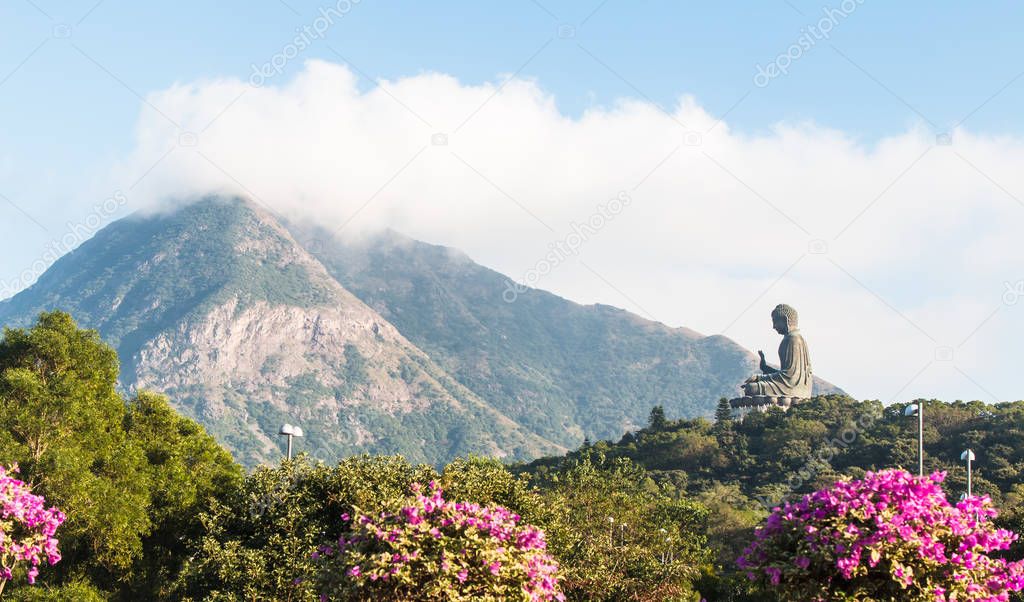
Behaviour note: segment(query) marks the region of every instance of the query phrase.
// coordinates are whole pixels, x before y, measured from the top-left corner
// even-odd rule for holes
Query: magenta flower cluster
[[[472,503],[446,501],[438,484],[431,482],[427,493],[417,484],[413,486],[413,497],[396,513],[382,513],[375,517],[357,512],[355,519],[343,514],[342,520],[351,523],[351,529],[334,544],[322,546],[314,555],[321,565],[316,581],[321,601],[358,599],[447,600],[521,600],[525,602],[544,602],[565,599],[559,587],[557,562],[547,552],[544,532],[532,526],[520,524],[520,516],[500,506],[487,507]]]
[[[65,520],[65,515],[56,508],[45,508],[45,501],[43,497],[32,493],[29,485],[11,476],[9,472],[17,473],[18,469],[15,464],[10,470],[0,465],[0,562],[0,581],[5,583],[13,578],[15,569],[23,562],[28,562],[27,577],[29,583],[34,583],[39,572],[39,565],[45,560],[50,566],[60,561],[61,557],[58,547],[58,541],[54,536],[57,529]]]
[[[863,479],[843,481],[775,509],[737,562],[750,578],[803,599],[836,599],[835,592],[843,591],[846,600],[891,599],[949,602],[1009,600],[1009,593],[1024,588],[1024,564],[995,557],[991,553],[1006,550],[1018,535],[992,526],[992,520],[997,514],[988,497],[972,497],[951,506],[941,487],[945,473],[918,478],[901,469],[867,473]]]

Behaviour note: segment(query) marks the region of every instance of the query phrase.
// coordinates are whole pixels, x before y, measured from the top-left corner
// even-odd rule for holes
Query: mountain
[[[342,240],[321,229],[291,225],[290,229],[342,284],[387,319],[459,381],[531,431],[567,447],[575,447],[587,436],[599,438],[614,437],[645,424],[652,406],[660,403],[671,416],[691,417],[712,414],[719,398],[738,396],[738,384],[757,370],[757,357],[725,336],[705,336],[686,328],[672,328],[607,305],[580,305],[539,289],[519,289],[515,297],[508,295],[510,278],[479,265],[457,250],[416,241],[391,231],[353,242]],[[841,392],[833,385],[817,378],[815,389],[818,394]]]
[[[336,282],[272,217],[249,202],[208,199],[169,214],[130,217],[111,224],[72,253],[58,260],[33,286],[0,305],[0,324],[28,325],[40,311],[58,309],[70,312],[84,326],[98,329],[105,340],[116,348],[122,363],[122,384],[166,393],[178,409],[200,421],[244,463],[251,465],[281,457],[279,426],[289,421],[305,426],[306,437],[298,447],[326,460],[359,452],[402,453],[414,461],[436,463],[467,453],[523,458],[560,448],[516,424],[447,374],[391,324]]]
[[[208,198],[165,213],[134,215],[113,223],[49,268],[32,287],[0,304],[0,324],[25,327],[43,310],[68,310],[83,326],[94,328],[119,352],[123,386],[163,391],[177,408],[200,422],[248,466],[275,459],[281,454],[280,424],[299,423],[307,434],[297,447],[327,461],[355,453],[402,453],[412,460],[437,464],[468,453],[519,459],[564,452],[585,439],[610,437],[645,424],[651,407],[660,403],[671,417],[711,415],[720,396],[734,397],[742,380],[756,369],[755,356],[729,339],[669,327],[605,305],[583,306],[538,289],[522,289],[511,304],[505,299],[509,278],[479,265],[460,252],[389,233],[345,241],[321,229],[286,222],[247,201]],[[818,393],[836,391],[821,380]]]

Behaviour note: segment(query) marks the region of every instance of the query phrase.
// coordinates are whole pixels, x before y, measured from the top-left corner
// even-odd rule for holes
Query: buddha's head
[[[794,330],[798,327],[798,319],[796,310],[791,306],[784,304],[778,304],[772,312],[773,327],[776,331],[784,335]]]

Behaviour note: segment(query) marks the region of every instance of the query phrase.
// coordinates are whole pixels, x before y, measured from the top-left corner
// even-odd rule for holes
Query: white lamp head
[[[975,461],[975,455],[972,450],[968,449],[961,454],[960,459],[963,461]]]
[[[280,428],[279,435],[289,435],[299,437],[303,436],[303,432],[301,428],[296,426],[291,425],[286,423]]]
[[[905,408],[904,412],[905,416],[913,416],[917,414],[918,410],[918,404],[910,404]]]

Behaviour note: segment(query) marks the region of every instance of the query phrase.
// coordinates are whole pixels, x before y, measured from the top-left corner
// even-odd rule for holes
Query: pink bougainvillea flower
[[[867,473],[863,479],[843,481],[775,509],[737,562],[751,580],[760,580],[804,599],[825,600],[830,591],[843,591],[859,600],[896,587],[907,599],[952,602],[1008,600],[1009,592],[1024,590],[1024,562],[1010,562],[991,554],[1008,549],[1018,535],[993,526],[992,520],[998,514],[987,497],[971,497],[951,506],[941,488],[945,472],[919,478],[899,469]]]
[[[26,572],[28,583],[34,583],[39,573],[39,567],[44,561],[50,565],[56,564],[61,558],[55,533],[66,517],[60,510],[53,507],[46,509],[44,497],[32,493],[29,485],[9,475],[19,471],[16,464],[9,470],[0,465],[0,580],[8,581],[12,579],[15,567],[22,562],[29,563]]]
[[[377,598],[415,600],[477,600],[482,593],[499,600],[509,591],[520,591],[529,602],[564,601],[559,583],[557,562],[546,550],[545,533],[531,525],[521,524],[519,516],[500,506],[486,507],[475,503],[447,501],[437,483],[432,482],[425,488],[416,484],[412,489],[414,495],[395,514],[383,513],[377,519],[359,511],[350,531],[339,538],[337,548],[322,547],[315,558],[319,566],[316,582],[321,600],[373,599]]]

